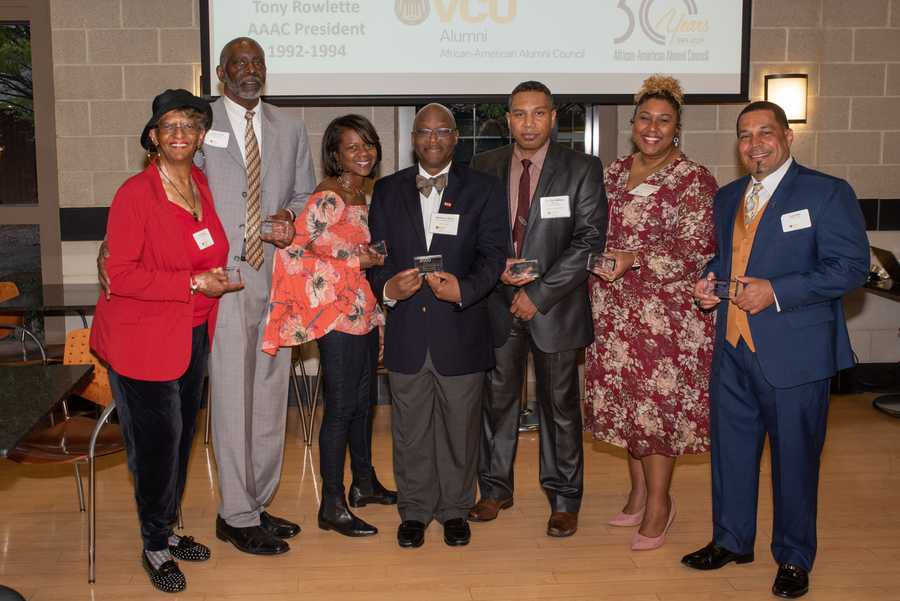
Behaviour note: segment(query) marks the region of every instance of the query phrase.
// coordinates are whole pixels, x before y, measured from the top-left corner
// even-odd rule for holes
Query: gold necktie
[[[753,185],[749,195],[745,198],[744,217],[744,224],[749,225],[753,220],[759,211],[761,205],[760,200],[760,192],[764,185],[760,182],[755,182]]]
[[[245,159],[247,175],[247,190],[245,237],[245,260],[252,268],[259,270],[263,263],[263,251],[260,230],[261,219],[260,210],[260,158],[257,140],[253,126],[254,111],[247,111],[245,115],[246,122],[245,135]]]

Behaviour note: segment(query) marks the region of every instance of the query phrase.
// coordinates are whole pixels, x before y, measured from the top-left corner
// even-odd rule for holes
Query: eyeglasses
[[[449,137],[457,130],[453,128],[439,128],[433,129],[425,128],[422,128],[414,130],[414,136],[421,138],[430,138],[434,135],[441,139],[444,139]]]
[[[174,122],[163,123],[157,124],[157,129],[169,134],[173,133],[177,130],[180,129],[186,133],[191,134],[198,132],[201,128],[198,124],[191,122],[184,122],[180,123]]]

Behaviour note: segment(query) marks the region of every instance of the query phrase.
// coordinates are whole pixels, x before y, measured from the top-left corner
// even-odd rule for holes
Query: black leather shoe
[[[271,534],[260,526],[242,527],[234,527],[229,525],[218,515],[216,521],[216,537],[223,541],[229,542],[242,552],[257,555],[275,555],[287,552],[290,547],[286,542]]]
[[[464,546],[469,544],[471,536],[471,532],[468,522],[463,518],[454,518],[444,522],[444,542],[450,546]]]
[[[808,572],[803,568],[787,563],[782,563],[779,567],[772,589],[773,594],[779,597],[792,599],[800,597],[806,594],[809,590],[809,583]]]
[[[742,555],[734,553],[722,547],[717,546],[714,542],[710,542],[707,546],[699,550],[684,556],[681,561],[682,564],[693,569],[704,570],[714,570],[719,569],[731,562],[742,564],[754,561],[754,554],[752,553]]]
[[[397,503],[397,492],[386,489],[378,480],[373,473],[371,480],[371,484],[367,485],[354,481],[351,485],[348,495],[349,505],[354,508],[364,507],[369,504],[393,505]]]
[[[399,546],[407,548],[414,548],[422,546],[424,542],[424,537],[426,526],[424,523],[413,520],[408,520],[401,523],[398,529],[397,536]]]
[[[283,539],[291,538],[300,533],[301,529],[299,525],[282,518],[276,517],[264,511],[260,515],[260,526],[269,533],[276,537]]]
[[[324,496],[318,512],[318,527],[323,530],[332,530],[347,537],[358,537],[371,536],[377,534],[377,528],[354,515],[348,508],[342,494],[338,496]]]
[[[160,591],[170,593],[176,593],[184,591],[187,583],[185,577],[174,560],[170,560],[163,563],[158,569],[154,569],[147,558],[146,554],[142,552],[142,563],[150,578],[151,584]]]

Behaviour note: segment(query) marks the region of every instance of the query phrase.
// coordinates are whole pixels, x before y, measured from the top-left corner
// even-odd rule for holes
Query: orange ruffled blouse
[[[325,190],[313,194],[295,221],[295,236],[292,244],[284,249],[277,250],[274,256],[272,288],[262,350],[271,355],[275,355],[279,347],[299,345],[319,338],[333,330],[356,335],[362,335],[385,323],[383,314],[375,299],[355,251],[358,245],[370,243],[367,206],[347,205],[336,191]]]

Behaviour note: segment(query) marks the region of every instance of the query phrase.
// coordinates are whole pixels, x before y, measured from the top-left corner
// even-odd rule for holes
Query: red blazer
[[[192,295],[190,291],[191,266],[184,231],[171,211],[156,167],[152,164],[142,172],[128,179],[118,190],[109,211],[107,237],[110,255],[106,262],[112,293],[109,301],[102,292],[97,304],[91,332],[91,348],[120,375],[148,381],[165,381],[177,379],[186,371],[190,359],[193,311]],[[204,220],[217,245],[224,244],[227,258],[227,237],[215,211],[206,178],[200,170],[193,166],[192,175],[202,196]],[[211,344],[215,328],[218,302],[210,313],[208,333]]]

